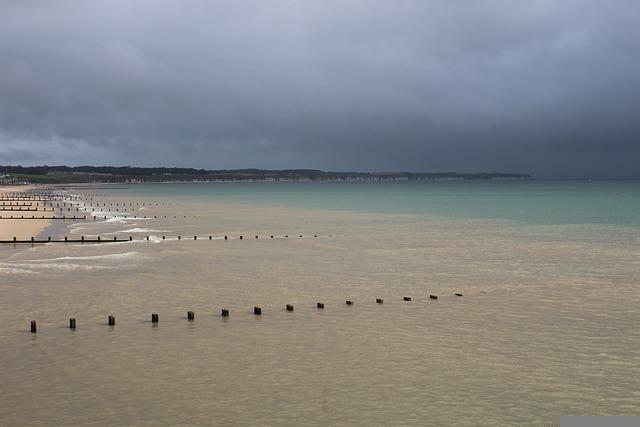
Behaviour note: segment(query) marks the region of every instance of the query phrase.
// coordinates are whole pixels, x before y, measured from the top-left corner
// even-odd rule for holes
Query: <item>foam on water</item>
[[[23,263],[0,263],[0,271],[11,273],[38,273],[48,271],[78,271],[101,270],[117,268],[117,266],[89,265],[69,263],[33,262],[25,262]]]
[[[165,232],[172,232],[172,230],[153,229],[143,228],[133,228],[131,229],[116,231],[116,233],[151,233],[156,232],[160,233]]]
[[[115,260],[120,261],[124,259],[129,259],[137,257],[142,257],[141,253],[134,251],[129,252],[112,254],[99,255],[87,256],[67,256],[55,258],[34,260],[30,262],[45,262],[58,261],[73,260],[78,261],[85,260],[89,261],[100,260]]]

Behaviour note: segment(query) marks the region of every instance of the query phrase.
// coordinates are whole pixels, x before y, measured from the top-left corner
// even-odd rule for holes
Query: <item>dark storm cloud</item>
[[[214,168],[255,167],[314,167],[335,170],[524,171],[545,177],[640,177],[637,164],[640,159],[640,29],[640,6],[634,0],[522,0],[196,1],[63,1],[1,0],[0,5],[0,163],[34,163],[172,165]]]

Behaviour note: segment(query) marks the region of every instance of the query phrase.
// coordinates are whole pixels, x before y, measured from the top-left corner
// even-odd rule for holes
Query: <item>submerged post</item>
[[[262,313],[261,307],[256,307],[258,306],[254,307],[254,314],[257,315],[261,315]]]
[[[193,321],[195,319],[195,315],[193,311],[188,311],[187,314],[187,318],[188,320]]]
[[[464,295],[461,293],[455,293],[454,295],[458,297],[462,297]]]
[[[72,329],[76,329],[76,319],[74,318],[70,318],[69,321],[69,328]]]
[[[353,305],[353,301],[349,300],[346,300],[346,305]]]
[[[158,323],[159,321],[159,317],[157,313],[153,313],[152,316],[152,323]]]
[[[411,301],[412,299],[411,297],[407,296],[403,297],[403,300],[406,301]]]
[[[224,317],[229,317],[229,311],[230,310],[222,308],[224,309],[221,309],[221,316]]]
[[[320,309],[324,309],[324,303],[321,302],[317,302],[317,308]]]
[[[430,294],[432,295],[429,295],[429,298],[435,300],[439,299],[438,298],[438,296],[434,295]]]
[[[111,326],[115,326],[115,317],[113,315],[109,315],[108,318],[108,325]]]
[[[293,305],[291,304],[287,304],[286,306],[286,310],[289,311],[293,311],[294,309]]]
[[[383,299],[381,298],[376,298],[376,303],[381,304],[383,304]]]
[[[194,236],[194,240],[197,240],[197,236]]]
[[[30,330],[32,333],[36,333],[37,331],[37,324],[35,320],[31,320],[30,323]]]

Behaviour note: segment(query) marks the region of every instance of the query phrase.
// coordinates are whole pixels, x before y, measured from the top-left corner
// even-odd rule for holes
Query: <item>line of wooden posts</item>
[[[151,313],[151,324],[159,324],[159,313]],[[37,332],[37,320],[30,320],[30,330],[33,334]],[[220,315],[223,318],[230,318],[230,310],[222,307]],[[76,318],[69,318],[69,328],[73,330],[77,328]],[[109,326],[115,326],[116,322],[116,319],[114,315],[109,315],[107,321]],[[253,314],[257,316],[262,316],[262,308],[256,305],[253,309]],[[195,320],[195,311],[187,311],[187,320],[191,321]],[[284,309],[288,312],[294,312],[294,304],[286,304]],[[316,309],[324,309],[326,304],[322,302],[316,302]],[[401,299],[406,302],[412,302],[412,297],[408,296],[405,296]],[[345,304],[349,306],[353,306],[355,301],[346,299]],[[437,295],[429,294],[429,300],[439,300]],[[375,301],[378,304],[383,304],[384,300],[381,298],[376,298]],[[463,293],[454,293],[454,297],[462,297]]]

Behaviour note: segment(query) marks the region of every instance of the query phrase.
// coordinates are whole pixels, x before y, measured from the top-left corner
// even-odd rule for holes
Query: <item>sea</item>
[[[264,182],[97,185],[63,189],[89,220],[57,222],[38,237],[124,239],[115,243],[67,243],[3,245],[0,255],[0,426],[240,425],[271,426],[556,426],[560,415],[640,415],[640,181],[488,181],[419,182]],[[30,320],[37,320],[38,333],[29,332]],[[69,329],[69,318],[76,318],[76,329]],[[110,314],[116,318],[115,326],[107,325]],[[195,320],[187,320],[187,311],[194,311]]]

